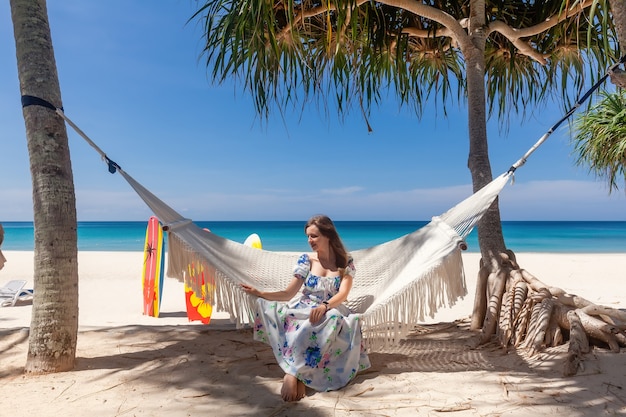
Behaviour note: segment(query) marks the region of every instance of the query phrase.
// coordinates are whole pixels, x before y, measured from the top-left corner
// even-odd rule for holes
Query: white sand
[[[185,313],[183,284],[173,279],[165,279],[161,318],[142,316],[141,270],[143,255],[139,252],[80,252],[79,257],[80,328],[76,369],[71,372],[40,376],[22,375],[27,349],[27,334],[32,306],[28,303],[0,309],[0,414],[13,409],[8,415],[83,416],[87,414],[98,416],[136,415],[141,416],[248,415],[285,416],[402,416],[425,415],[472,416],[517,416],[562,414],[572,416],[626,415],[626,356],[595,349],[586,359],[584,369],[575,377],[561,378],[563,348],[551,349],[532,358],[512,352],[504,354],[494,345],[472,350],[466,346],[473,335],[464,323],[452,323],[458,319],[466,319],[471,313],[479,254],[465,253],[464,257],[469,295],[452,308],[441,311],[419,333],[393,351],[371,354],[373,367],[344,389],[326,393],[308,392],[308,397],[296,404],[284,404],[279,396],[282,375],[268,346],[253,341],[250,330],[235,330],[224,313],[216,313],[211,324],[189,323]],[[626,308],[626,293],[623,282],[626,277],[626,254],[551,254],[519,253],[518,263],[544,282],[603,305],[616,308]],[[6,251],[8,262],[0,273],[0,286],[12,279],[26,279],[32,288],[33,270],[33,252]]]

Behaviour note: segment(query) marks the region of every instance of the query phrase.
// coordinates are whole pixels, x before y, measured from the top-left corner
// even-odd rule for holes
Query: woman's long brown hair
[[[344,269],[347,267],[348,261],[348,254],[332,220],[327,215],[315,215],[308,220],[304,229],[306,233],[308,227],[313,225],[317,226],[321,234],[329,239],[330,246],[335,256],[336,266],[340,268],[341,276],[343,276]]]

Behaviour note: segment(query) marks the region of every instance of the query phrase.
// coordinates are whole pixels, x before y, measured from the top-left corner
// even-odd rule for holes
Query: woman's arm
[[[345,275],[342,279],[338,292],[326,302],[311,310],[310,314],[309,319],[312,324],[315,324],[321,321],[329,310],[338,306],[344,302],[347,298],[352,286],[353,281],[353,277],[350,275]]]
[[[288,301],[292,299],[297,293],[303,284],[303,280],[298,278],[294,277],[285,289],[285,290],[273,292],[268,292],[260,291],[250,286],[243,284],[240,285],[246,293],[259,297],[272,301]]]
[[[345,275],[341,281],[340,287],[337,293],[327,301],[329,310],[338,306],[347,300],[350,291],[352,287],[353,281],[353,277],[350,275]]]

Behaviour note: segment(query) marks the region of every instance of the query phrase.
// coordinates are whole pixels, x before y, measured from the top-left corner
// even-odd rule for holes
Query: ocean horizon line
[[[626,221],[597,220],[589,221],[557,220],[542,220],[520,221],[502,221],[503,233],[507,247],[517,252],[560,253],[626,253]],[[305,252],[310,250],[304,234],[304,221],[292,220],[227,220],[223,221],[194,221],[200,228],[207,228],[217,235],[243,243],[250,234],[257,233],[261,238],[263,249],[277,251],[300,251]],[[83,251],[143,251],[147,221],[108,221],[78,221],[78,250]],[[410,233],[426,225],[430,221],[402,220],[339,220],[334,222],[348,250],[365,249]],[[2,223],[6,232],[2,250],[34,250],[34,227],[32,221],[7,221]],[[480,252],[475,229],[466,239],[469,252]]]

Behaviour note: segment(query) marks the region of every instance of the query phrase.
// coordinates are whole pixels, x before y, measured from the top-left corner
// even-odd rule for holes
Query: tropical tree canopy
[[[615,60],[615,38],[606,0],[591,0],[539,2],[535,1],[458,1],[434,0],[415,2],[400,0],[375,1],[355,0],[296,1],[292,0],[215,0],[207,2],[192,19],[201,19],[204,25],[206,62],[213,79],[219,82],[232,78],[242,83],[244,89],[252,94],[258,113],[267,116],[273,104],[280,108],[301,105],[312,98],[319,100],[336,99],[340,111],[347,111],[356,105],[368,114],[373,104],[380,103],[387,91],[394,91],[401,104],[410,106],[419,117],[426,101],[431,98],[445,105],[451,100],[466,100],[466,57],[462,57],[463,43],[473,42],[469,35],[471,13],[483,10],[486,17],[485,71],[489,114],[506,115],[509,111],[522,112],[540,102],[551,92],[557,91],[567,107],[580,89]],[[587,81],[580,74],[590,74],[592,79]]]

